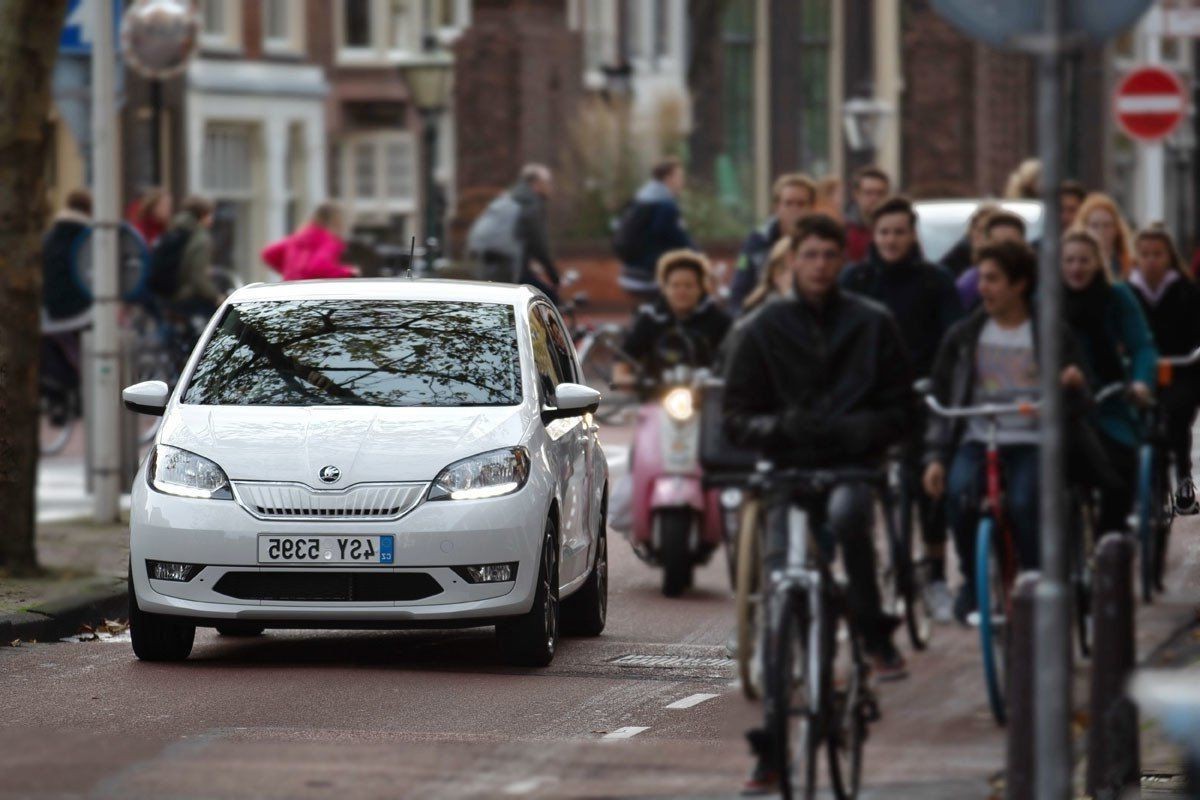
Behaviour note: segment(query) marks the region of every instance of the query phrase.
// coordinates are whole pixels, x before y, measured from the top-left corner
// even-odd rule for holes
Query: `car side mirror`
[[[557,386],[555,392],[557,405],[553,407],[544,407],[542,413],[543,422],[547,423],[556,419],[569,418],[597,412],[601,399],[601,393],[587,386],[573,383],[562,383]]]
[[[152,380],[139,383],[125,388],[122,392],[122,399],[125,407],[133,412],[147,415],[160,416],[164,414],[170,392],[169,388],[165,382],[157,380]]]

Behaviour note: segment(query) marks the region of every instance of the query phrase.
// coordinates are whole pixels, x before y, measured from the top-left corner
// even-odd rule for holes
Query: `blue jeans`
[[[1016,545],[1018,562],[1021,569],[1035,569],[1039,562],[1038,516],[1039,452],[1037,445],[1013,445],[999,447],[1007,515]],[[947,480],[947,510],[966,585],[973,588],[975,548],[981,501],[986,494],[986,448],[982,443],[968,442],[960,446],[954,457]]]

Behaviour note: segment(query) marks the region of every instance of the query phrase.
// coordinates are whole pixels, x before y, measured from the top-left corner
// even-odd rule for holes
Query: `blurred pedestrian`
[[[844,196],[842,182],[838,176],[830,174],[820,178],[817,182],[817,199],[813,210],[817,213],[823,213],[840,222],[844,215]]]
[[[467,254],[481,280],[528,284],[540,289],[557,304],[560,276],[549,250],[546,205],[553,193],[553,174],[549,168],[541,164],[528,164],[521,171],[519,178],[512,188],[495,198],[473,224],[468,235]]]
[[[1002,209],[996,209],[990,213],[979,223],[982,229],[982,242],[975,252],[977,256],[980,248],[1008,241],[1026,244],[1026,225],[1024,219],[1018,214]],[[964,310],[969,313],[975,310],[982,300],[979,289],[979,266],[975,265],[960,275],[956,282],[956,287]]]
[[[1010,175],[1006,183],[1004,195],[1006,199],[1041,199],[1041,163],[1039,159],[1031,158],[1023,161]]]
[[[745,316],[774,298],[791,296],[794,285],[793,261],[796,243],[794,237],[788,235],[776,241],[769,254],[764,267],[759,276],[758,284],[750,294],[746,296],[740,307],[741,313]]]
[[[1060,183],[1058,195],[1059,203],[1059,232],[1065,232],[1071,229],[1077,220],[1080,208],[1087,195],[1086,189],[1079,182],[1072,180],[1065,180]],[[1040,252],[1041,237],[1039,237],[1030,244],[1036,252]]]
[[[853,207],[847,217],[845,226],[846,234],[846,263],[858,262],[866,258],[872,239],[871,220],[877,208],[891,194],[891,180],[888,174],[880,168],[872,165],[861,168],[854,173],[852,188]]]
[[[613,237],[614,251],[623,264],[618,284],[628,292],[643,299],[652,300],[660,294],[655,272],[659,260],[665,253],[680,249],[696,249],[684,226],[679,201],[686,184],[686,174],[682,162],[675,158],[668,158],[655,165],[651,172],[651,178],[639,189],[634,198],[623,210],[617,222]]]
[[[180,212],[173,218],[170,227],[163,233],[151,254],[147,286],[169,310],[184,317],[210,317],[225,298],[214,284],[210,273],[213,245],[210,231],[215,210],[212,201],[202,196],[189,196],[183,203]]]
[[[973,266],[976,262],[976,253],[986,242],[984,226],[989,216],[1001,208],[994,203],[987,202],[979,204],[969,217],[966,231],[963,236],[942,258],[939,263],[950,271],[956,279]]]
[[[746,302],[748,297],[764,284],[759,277],[764,264],[774,254],[773,249],[780,238],[789,236],[799,218],[813,210],[817,199],[817,186],[811,178],[801,173],[793,173],[782,176],[775,181],[772,191],[773,215],[747,237],[738,259],[730,288],[730,301],[733,311],[737,312]]]
[[[127,208],[126,219],[140,234],[148,248],[153,248],[169,226],[173,210],[171,195],[160,187],[149,187]]]
[[[343,218],[340,208],[335,203],[325,202],[317,207],[307,223],[293,234],[266,247],[261,254],[262,261],[281,275],[284,281],[355,277],[361,274],[358,267],[342,264],[341,259],[346,247],[342,238]]]
[[[92,302],[91,292],[82,282],[73,261],[77,240],[88,231],[92,223],[93,199],[88,189],[78,188],[67,194],[64,208],[57,214],[42,241],[43,292],[42,303],[44,319],[62,323],[78,319],[83,323],[87,322]]]
[[[1114,280],[1126,280],[1133,266],[1132,234],[1115,201],[1108,195],[1094,191],[1083,200],[1070,231],[1086,231],[1092,234],[1100,244],[1102,255],[1110,276]]]

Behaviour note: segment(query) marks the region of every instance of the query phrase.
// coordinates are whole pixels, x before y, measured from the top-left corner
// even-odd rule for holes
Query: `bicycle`
[[[975,552],[974,581],[985,682],[991,712],[997,723],[1002,725],[1006,723],[1007,627],[1011,594],[1017,573],[1016,548],[1010,525],[1006,517],[998,439],[999,419],[1005,416],[1034,416],[1040,408],[1040,402],[1023,402],[947,408],[930,394],[924,399],[931,412],[948,419],[985,418],[989,424],[985,446],[985,492],[981,500]]]
[[[914,557],[914,517],[918,512],[919,476],[910,475],[903,450],[894,453],[889,463],[887,492],[884,496],[885,546],[888,558],[880,561],[880,584],[884,599],[884,610],[904,619],[910,643],[918,651],[928,648],[933,628],[931,611],[925,601],[925,589],[929,582],[928,570],[924,562]]]
[[[861,784],[862,757],[867,725],[879,718],[876,700],[867,680],[869,670],[864,658],[861,636],[849,611],[846,588],[833,576],[831,564],[832,547],[822,546],[810,521],[805,501],[821,498],[837,486],[849,482],[864,482],[883,492],[886,479],[881,471],[866,469],[786,470],[773,473],[764,465],[751,480],[775,513],[785,513],[788,545],[786,566],[767,575],[765,605],[768,618],[765,673],[769,734],[774,746],[771,752],[785,798],[815,798],[818,751],[825,746],[831,783],[838,800],[854,800]]]
[[[1169,476],[1170,448],[1160,447],[1156,471],[1159,483],[1167,495],[1163,499],[1163,514],[1154,530],[1155,540],[1153,551],[1155,557],[1150,566],[1149,581],[1153,588],[1160,592],[1165,591],[1164,579],[1170,532],[1176,513]],[[1160,392],[1170,387],[1174,382],[1176,369],[1200,364],[1200,346],[1185,356],[1172,356],[1160,357],[1158,361],[1158,384]],[[1154,426],[1151,430],[1160,446],[1166,443],[1165,420],[1156,404]]]

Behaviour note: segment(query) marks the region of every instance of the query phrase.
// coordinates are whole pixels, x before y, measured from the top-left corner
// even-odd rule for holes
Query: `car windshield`
[[[517,405],[521,400],[519,358],[513,306],[501,304],[439,301],[295,300],[248,302],[231,306],[207,343],[182,398],[185,404],[280,406],[345,405],[404,407],[424,406],[441,407]]]

